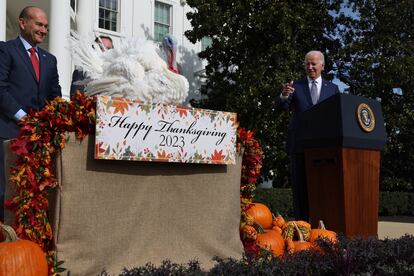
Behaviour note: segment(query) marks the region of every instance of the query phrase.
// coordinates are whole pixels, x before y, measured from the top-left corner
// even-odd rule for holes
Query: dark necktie
[[[30,53],[30,59],[34,69],[36,76],[36,77],[39,82],[40,76],[39,62],[38,59],[36,55],[36,51],[35,48],[31,48],[29,49]]]
[[[315,104],[316,104],[318,100],[318,96],[317,89],[316,81],[312,81],[311,89],[310,94],[311,92],[312,103]]]

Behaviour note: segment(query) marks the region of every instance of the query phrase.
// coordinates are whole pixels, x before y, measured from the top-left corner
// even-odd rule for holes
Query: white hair
[[[307,59],[310,56],[315,55],[319,55],[320,58],[322,62],[322,64],[325,64],[325,59],[323,53],[321,51],[313,50],[311,51],[309,51],[305,56],[305,64]]]

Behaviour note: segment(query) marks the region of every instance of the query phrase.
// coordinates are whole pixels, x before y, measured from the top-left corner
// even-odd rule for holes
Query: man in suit
[[[30,6],[23,9],[19,16],[18,23],[20,30],[20,35],[16,39],[5,42],[0,42],[0,205],[0,220],[2,220],[4,215],[4,202],[5,182],[4,159],[3,142],[8,139],[14,138],[18,136],[19,132],[18,122],[25,116],[30,109],[38,110],[42,109],[47,101],[61,95],[61,89],[58,75],[56,58],[52,55],[39,47],[37,45],[43,42],[48,32],[48,19],[46,13],[38,7]]]
[[[85,73],[81,68],[78,68],[73,71],[72,77],[72,81],[70,91],[70,97],[72,98],[78,90],[80,91],[84,91],[85,89],[85,85],[82,81],[88,80],[88,78]],[[96,45],[98,45],[101,51],[105,51],[113,48],[113,42],[111,38],[112,37],[102,35],[98,37],[95,40]],[[94,47],[94,45],[91,46]]]
[[[286,110],[293,110],[288,129],[287,148],[287,153],[289,157],[293,199],[294,214],[296,219],[308,221],[309,217],[308,196],[307,191],[304,156],[303,149],[297,144],[295,135],[298,131],[299,125],[299,115],[316,104],[340,92],[338,86],[322,78],[321,74],[324,69],[325,62],[323,54],[319,51],[310,51],[305,56],[305,69],[307,77],[304,79],[287,83],[283,87],[280,97],[281,106]]]

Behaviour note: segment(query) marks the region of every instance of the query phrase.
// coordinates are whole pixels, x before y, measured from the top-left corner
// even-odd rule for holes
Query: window
[[[207,37],[203,37],[201,41],[201,51],[203,51],[207,49],[207,48],[212,46],[212,40],[211,38],[206,36]]]
[[[99,0],[99,28],[100,28],[116,32],[117,30],[118,32],[118,17],[119,15],[118,0]]]
[[[158,1],[155,1],[155,11],[154,32],[154,40],[160,42],[161,42],[165,35],[169,33],[172,33],[171,25],[172,13],[172,6]]]

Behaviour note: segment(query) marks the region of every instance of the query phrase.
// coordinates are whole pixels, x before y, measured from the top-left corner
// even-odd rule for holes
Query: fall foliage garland
[[[32,111],[23,119],[20,129],[20,135],[15,139],[11,141],[11,151],[18,157],[10,172],[10,181],[15,187],[15,194],[11,199],[6,201],[6,208],[15,213],[15,222],[13,226],[16,230],[17,235],[21,238],[36,242],[48,255],[50,274],[58,272],[52,246],[53,232],[47,214],[49,193],[59,185],[54,168],[56,154],[65,147],[67,132],[75,132],[76,139],[81,140],[95,129],[95,101],[91,98],[87,98],[81,93],[77,93],[70,102],[60,98],[56,98],[48,103],[42,111]],[[243,148],[243,157],[240,192],[242,215],[252,202],[256,186],[256,182],[260,174],[263,153],[259,144],[254,138],[254,133],[239,127],[237,135],[238,141],[237,145],[238,149]],[[244,224],[244,215],[240,221]]]
[[[255,193],[257,182],[262,166],[263,151],[258,141],[254,139],[254,132],[239,128],[238,131],[238,145],[242,145],[243,151],[241,181],[240,191],[241,205],[241,212],[240,235],[246,253],[256,255],[260,250],[255,241],[256,239],[256,231],[249,231],[249,227],[248,217],[246,214],[246,210],[252,206],[253,200]],[[254,230],[253,226],[251,230]]]
[[[18,236],[22,239],[30,240],[39,244],[48,256],[48,263],[51,275],[56,272],[57,266],[51,242],[53,237],[52,229],[47,216],[48,202],[48,194],[59,185],[54,170],[56,153],[65,147],[66,137],[66,132],[75,132],[76,138],[81,140],[94,129],[95,115],[95,104],[91,98],[87,98],[79,92],[70,102],[58,97],[51,101],[41,111],[32,111],[22,120],[19,136],[11,141],[11,151],[18,157],[10,172],[10,181],[15,187],[15,195],[5,203],[5,207],[15,213],[15,222],[14,227]]]

